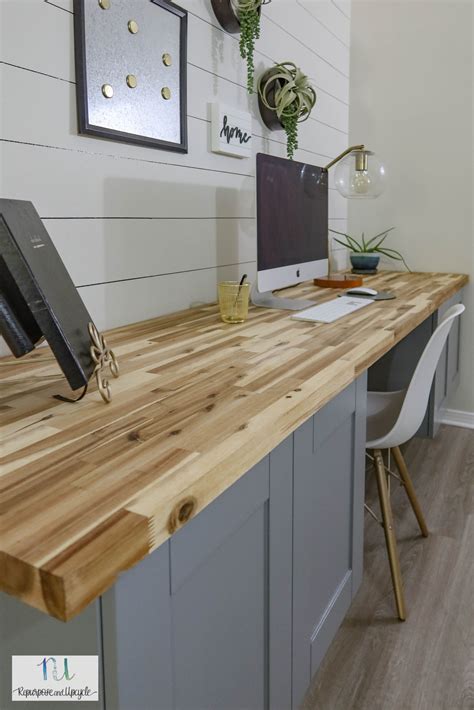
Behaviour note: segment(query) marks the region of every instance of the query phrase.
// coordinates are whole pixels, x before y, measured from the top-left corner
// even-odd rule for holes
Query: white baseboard
[[[441,411],[440,421],[444,424],[472,429],[474,429],[474,412],[443,408]]]

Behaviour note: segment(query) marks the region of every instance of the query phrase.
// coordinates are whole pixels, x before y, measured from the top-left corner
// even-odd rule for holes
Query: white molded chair
[[[382,519],[381,523],[384,529],[397,609],[400,620],[405,620],[406,616],[404,595],[396,539],[394,531],[390,495],[389,476],[394,475],[404,487],[418,522],[422,535],[428,537],[428,529],[403,457],[399,447],[415,435],[424,417],[428,402],[431,386],[438,362],[455,318],[461,315],[465,309],[464,305],[458,304],[448,309],[426,346],[417,365],[407,389],[393,392],[369,392],[367,407],[367,439],[366,448],[373,451],[373,458],[375,467]],[[388,449],[393,455],[399,472],[398,476],[385,467],[382,454],[383,449]],[[375,517],[374,513],[366,506],[370,513]]]

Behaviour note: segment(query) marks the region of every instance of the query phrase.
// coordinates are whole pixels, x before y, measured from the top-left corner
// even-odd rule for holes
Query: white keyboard
[[[305,321],[327,323],[331,323],[339,319],[344,316],[369,305],[374,302],[373,299],[352,297],[346,296],[342,296],[316,306],[305,309],[291,316],[293,319]]]

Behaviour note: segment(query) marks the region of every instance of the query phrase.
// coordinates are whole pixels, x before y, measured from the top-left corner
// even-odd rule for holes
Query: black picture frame
[[[179,60],[180,82],[180,143],[168,141],[95,125],[89,122],[88,94],[87,89],[85,19],[85,4],[91,0],[73,0],[74,18],[75,64],[77,112],[79,133],[122,142],[176,152],[188,153],[187,108],[187,42],[188,12],[169,0],[148,0],[152,3],[175,14],[180,20],[180,56]]]

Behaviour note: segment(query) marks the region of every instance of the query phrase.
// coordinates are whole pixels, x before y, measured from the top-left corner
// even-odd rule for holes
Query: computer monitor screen
[[[327,274],[328,266],[328,176],[326,170],[316,166],[262,154],[257,154],[257,266],[259,291],[272,290]]]

